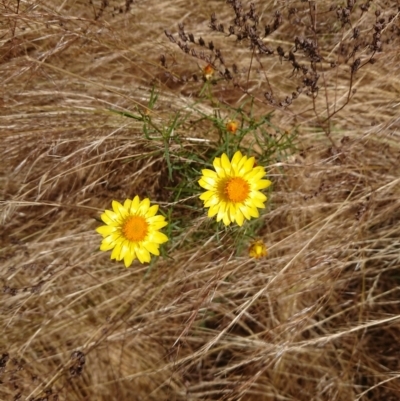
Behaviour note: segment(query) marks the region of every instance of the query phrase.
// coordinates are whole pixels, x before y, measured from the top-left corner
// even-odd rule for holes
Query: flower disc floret
[[[221,157],[214,158],[213,164],[215,171],[208,169],[202,170],[202,176],[198,182],[200,186],[207,190],[199,197],[204,203],[204,207],[208,209],[208,216],[212,217],[216,216],[217,221],[222,221],[226,226],[234,222],[241,226],[245,219],[250,220],[250,219],[259,217],[258,209],[265,207],[264,202],[268,199],[260,190],[271,186],[271,181],[264,179],[266,172],[262,166],[254,166],[255,158],[244,156],[238,150],[230,161],[228,157],[224,152]]]
[[[224,193],[227,199],[225,200],[235,203],[241,202],[245,201],[248,197],[250,190],[249,184],[246,180],[241,177],[233,177],[228,179],[225,186]]]
[[[112,250],[111,259],[122,260],[127,268],[132,264],[133,260],[137,259],[142,263],[150,262],[151,258],[151,254],[155,255],[159,255],[159,245],[169,240],[168,237],[159,230],[167,225],[164,216],[157,215],[158,205],[150,206],[150,201],[147,197],[141,201],[137,195],[133,200],[127,199],[123,205],[116,201],[112,202],[112,210],[107,210],[101,215],[101,219],[106,225],[98,227],[96,231],[104,237],[99,250],[105,251]]]
[[[132,216],[127,218],[122,227],[122,232],[126,239],[133,242],[143,241],[146,237],[148,230],[149,225],[144,217],[140,216]]]

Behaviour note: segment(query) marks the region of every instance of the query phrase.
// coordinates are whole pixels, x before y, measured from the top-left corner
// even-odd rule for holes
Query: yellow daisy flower
[[[259,213],[257,208],[264,208],[264,202],[268,199],[260,190],[271,186],[271,181],[262,178],[266,175],[264,168],[260,166],[254,167],[255,158],[244,156],[238,150],[234,155],[231,161],[224,152],[221,157],[215,158],[213,162],[215,171],[207,169],[202,170],[202,177],[198,182],[200,186],[207,190],[199,198],[204,201],[204,207],[209,208],[208,213],[208,218],[217,215],[217,221],[222,221],[226,226],[235,221],[240,227],[243,223],[245,218],[248,220],[259,217]]]
[[[258,259],[267,256],[268,253],[265,244],[260,240],[256,240],[250,244],[249,251],[249,256],[253,258]]]
[[[112,250],[111,259],[124,260],[125,267],[129,267],[136,258],[142,263],[149,262],[151,258],[150,254],[159,255],[159,245],[169,240],[167,236],[159,231],[159,230],[167,225],[164,217],[156,214],[158,210],[158,205],[150,206],[150,201],[147,197],[141,201],[137,195],[133,200],[127,199],[123,205],[114,200],[112,204],[113,211],[107,210],[101,215],[101,219],[106,225],[98,227],[96,231],[104,237],[99,250],[105,251]]]

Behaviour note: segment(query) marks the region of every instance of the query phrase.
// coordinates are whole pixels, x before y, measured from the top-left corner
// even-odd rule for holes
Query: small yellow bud
[[[207,64],[203,69],[203,75],[206,80],[210,80],[212,77],[215,71],[213,67],[209,64]]]
[[[249,256],[253,258],[258,259],[267,256],[268,253],[265,245],[262,240],[257,240],[253,242],[252,242],[249,248]]]
[[[232,134],[235,134],[237,130],[238,126],[238,123],[235,121],[229,121],[226,125],[226,130]]]

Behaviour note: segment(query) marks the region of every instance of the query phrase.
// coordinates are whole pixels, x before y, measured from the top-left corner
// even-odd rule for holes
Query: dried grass
[[[153,114],[160,124],[167,124],[172,114],[192,104],[200,83],[175,81],[171,77],[199,73],[201,63],[182,54],[164,37],[164,28],[176,33],[178,22],[186,21],[185,27],[196,36],[213,37],[208,26],[210,14],[215,10],[221,20],[231,18],[228,7],[222,2],[132,2],[130,13],[119,13],[112,2],[60,1],[20,1],[17,14],[15,1],[1,1],[1,33],[0,152],[1,284],[4,290],[1,299],[2,336],[0,342],[0,398],[6,400],[333,400],[398,400],[400,392],[400,308],[399,304],[400,224],[400,122],[399,39],[392,41],[376,62],[356,74],[356,93],[349,104],[332,119],[331,142],[318,126],[307,97],[288,108],[276,109],[276,118],[282,130],[298,125],[298,150],[287,160],[275,161],[267,168],[274,187],[259,235],[269,244],[269,257],[261,261],[249,260],[244,249],[237,255],[231,236],[211,231],[202,212],[172,241],[167,258],[160,258],[152,269],[138,265],[126,270],[98,251],[99,239],[94,218],[115,199],[123,200],[136,194],[157,200],[166,210],[172,203],[163,138],[146,140],[140,122],[111,113],[109,109],[146,111],[152,83],[157,82],[161,92]],[[213,133],[205,124],[180,126],[181,148],[200,153]],[[290,75],[275,66],[276,58],[264,67],[278,91],[291,86]],[[249,66],[249,54],[233,40],[220,38],[230,56]],[[215,88],[218,97],[231,104],[244,95],[223,83]],[[339,101],[349,88],[348,75],[340,73],[334,88]],[[175,59],[175,65],[169,72],[159,66],[161,52]],[[263,78],[248,81],[256,97],[262,98]],[[259,8],[263,15],[279,5],[269,1]],[[372,6],[385,10],[396,2],[375,1]],[[182,205],[175,209],[183,225],[187,209]],[[207,240],[196,240],[196,231],[210,233]],[[204,113],[212,113],[212,107],[206,103],[200,105]],[[171,144],[172,161],[181,161]],[[285,43],[290,36],[289,26],[283,29]],[[322,94],[316,107],[325,108]],[[269,107],[259,102],[258,113]]]

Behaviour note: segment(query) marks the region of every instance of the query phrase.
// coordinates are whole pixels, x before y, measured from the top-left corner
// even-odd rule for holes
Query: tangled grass
[[[0,5],[1,132],[0,153],[0,239],[1,283],[0,398],[4,400],[258,400],[398,400],[400,392],[400,305],[400,157],[400,23],[397,1],[346,2],[339,7],[333,2],[268,2],[241,5],[237,1],[183,2],[3,0]],[[240,149],[255,155],[259,164],[265,166],[273,186],[269,204],[260,218],[246,223],[244,228],[225,228],[208,219],[199,198],[198,178],[214,156]],[[114,198],[123,201],[136,195],[156,200],[167,213],[169,242],[156,262],[127,269],[98,250],[101,238],[95,233],[100,214]],[[268,258],[250,259],[246,248],[256,237],[268,245]],[[211,80],[202,80],[202,70],[207,63],[213,66],[215,74]],[[239,122],[236,134],[226,131],[226,123],[234,120]],[[248,29],[256,20],[259,31]]]

